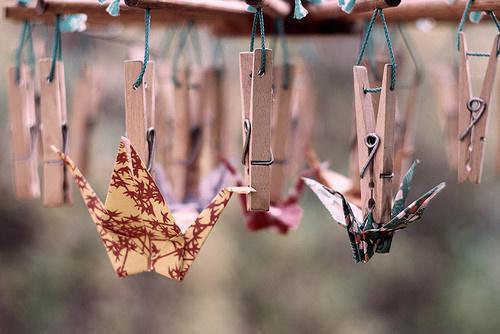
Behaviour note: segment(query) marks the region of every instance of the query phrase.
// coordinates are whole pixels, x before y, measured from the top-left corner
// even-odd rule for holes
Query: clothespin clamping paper
[[[355,109],[358,156],[360,171],[361,209],[346,200],[345,195],[314,180],[306,179],[306,183],[328,210],[335,221],[346,228],[355,262],[367,262],[376,253],[389,253],[394,233],[420,220],[426,207],[433,198],[446,186],[442,182],[406,207],[406,201],[417,162],[413,163],[404,176],[396,196],[392,196],[392,184],[394,176],[394,136],[396,104],[396,64],[389,33],[382,10],[376,8],[368,27],[372,27],[377,15],[380,14],[387,41],[391,64],[385,64],[381,88],[370,88],[367,69],[360,65],[371,28],[368,29],[363,41],[357,63],[353,68]],[[380,93],[377,115],[375,114],[371,94]]]
[[[240,78],[242,102],[243,134],[243,147],[242,162],[245,166],[245,183],[256,191],[247,196],[247,208],[251,211],[268,211],[270,204],[270,178],[271,166],[274,160],[271,148],[271,126],[273,69],[272,60],[272,50],[265,48],[264,37],[260,49],[253,49],[253,35],[250,52],[240,52]],[[262,36],[264,32],[262,9],[257,7],[254,20],[254,28],[259,20]]]
[[[500,24],[493,11],[491,11],[488,13],[499,29],[499,33],[495,36],[491,53],[473,52],[468,51],[466,36],[462,29],[464,24],[461,24],[458,30],[458,47],[460,52],[459,63],[459,98],[458,122],[459,126],[458,161],[457,165],[458,173],[458,181],[461,182],[468,180],[472,183],[479,184],[481,180],[485,149],[486,135],[488,116],[497,69],[497,65],[500,52]],[[487,57],[489,60],[480,95],[477,96],[473,94],[470,72],[470,57]],[[464,13],[465,18],[467,15],[467,9]]]
[[[51,59],[43,59],[39,61],[40,84],[41,128],[43,147],[43,200],[44,206],[51,207],[55,207],[72,203],[71,187],[68,178],[68,172],[66,167],[57,154],[50,149],[52,145],[61,148],[64,153],[67,149],[68,139],[66,96],[64,72],[64,66],[61,55],[61,42],[60,17],[59,14],[56,18],[54,42],[54,53]]]

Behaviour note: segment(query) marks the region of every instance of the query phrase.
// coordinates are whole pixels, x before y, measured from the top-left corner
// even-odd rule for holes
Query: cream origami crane
[[[159,189],[144,164],[127,138],[122,136],[106,200],[104,205],[84,177],[68,156],[53,147],[70,170],[74,178],[97,229],[113,266],[118,276],[122,277],[143,272],[153,271],[172,279],[182,281],[206,239],[229,201],[233,192],[248,193],[253,189],[246,187],[224,187],[199,214],[193,223],[183,232],[178,226]]]

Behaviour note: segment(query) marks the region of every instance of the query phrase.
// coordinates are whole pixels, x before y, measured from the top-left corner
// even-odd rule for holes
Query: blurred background
[[[417,103],[417,133],[415,157],[420,160],[410,197],[414,199],[441,181],[447,181],[447,187],[429,207],[422,221],[397,234],[390,254],[374,256],[368,264],[354,264],[345,231],[332,221],[327,211],[308,189],[301,199],[305,217],[298,229],[284,236],[268,231],[254,233],[246,230],[238,201],[231,202],[182,284],[150,273],[118,279],[113,271],[94,226],[79,195],[75,193],[73,207],[45,209],[39,201],[18,201],[13,194],[5,79],[0,81],[0,137],[2,141],[0,160],[0,333],[344,333],[498,333],[500,329],[500,267],[498,263],[500,233],[499,178],[495,171],[495,159],[499,153],[500,95],[496,87],[496,102],[491,110],[484,174],[482,185],[456,184],[456,173],[448,167],[444,137],[439,126],[440,98],[436,84],[436,67],[453,67],[458,54],[455,47],[456,24],[444,24],[419,30],[412,24],[404,27],[413,40],[426,72]],[[322,160],[329,160],[333,169],[347,174],[352,124],[352,70],[360,40],[359,34],[289,40],[292,61],[303,56],[309,64],[317,97],[313,144]],[[96,67],[101,74],[102,99],[93,138],[88,178],[103,199],[106,193],[119,139],[124,132],[123,81],[122,62],[130,57],[142,58],[143,29],[124,29],[120,35],[134,42],[124,44],[101,40],[92,41],[92,52],[79,34],[63,34],[63,58],[65,63],[69,118],[75,79],[83,62]],[[226,97],[231,115],[230,126],[231,149],[234,156],[239,156],[241,144],[238,52],[248,49],[248,38],[223,40],[226,75]],[[13,61],[21,26],[2,19],[0,23],[0,65],[3,76]],[[470,49],[489,51],[495,32],[493,25],[467,25]],[[50,51],[53,29],[37,24],[34,36],[36,40],[46,40]],[[476,60],[473,67],[475,90],[481,85],[486,61]],[[152,47],[160,45],[164,31],[153,26]],[[411,63],[406,61],[399,74],[401,80],[412,75]],[[202,49],[205,63],[210,63],[211,49],[207,46]],[[207,41],[204,28],[199,31]]]

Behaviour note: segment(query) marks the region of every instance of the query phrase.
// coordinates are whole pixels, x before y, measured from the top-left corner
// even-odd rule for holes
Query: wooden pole
[[[258,6],[263,8],[264,14],[274,17],[288,17],[291,13],[291,6],[289,2],[282,0],[244,0],[249,5],[254,6]]]
[[[468,0],[456,0],[452,5],[444,0],[403,0],[400,5],[391,6],[383,0],[358,0],[351,14],[347,14],[341,10],[336,1],[330,1],[315,5],[311,4],[307,7],[311,19],[316,20],[322,20],[332,18],[350,20],[356,20],[362,17],[370,16],[372,11],[376,8],[384,8],[384,14],[387,19],[393,21],[410,21],[422,18],[432,18],[439,21],[459,20],[462,15]],[[476,11],[493,10],[496,14],[500,14],[500,1],[496,0],[475,0],[472,5],[471,11]]]
[[[337,18],[350,17],[348,16],[361,13],[372,12],[376,8],[386,8],[400,5],[401,0],[358,0],[351,14],[347,14],[342,10],[337,1],[329,1],[320,3],[315,5],[311,4],[307,7],[310,17],[315,20],[320,20],[332,18]]]

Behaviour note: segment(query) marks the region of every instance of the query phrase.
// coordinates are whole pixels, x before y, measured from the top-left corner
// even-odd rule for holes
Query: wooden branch
[[[248,5],[255,6],[259,6],[263,8],[264,14],[274,17],[288,17],[291,13],[292,8],[289,2],[282,0],[244,0]]]
[[[337,1],[329,1],[320,3],[315,5],[311,4],[307,6],[311,19],[318,20],[333,18],[347,18],[351,15],[362,13],[371,12],[376,8],[386,8],[400,5],[401,0],[358,0],[351,14],[345,13],[339,6]]]

